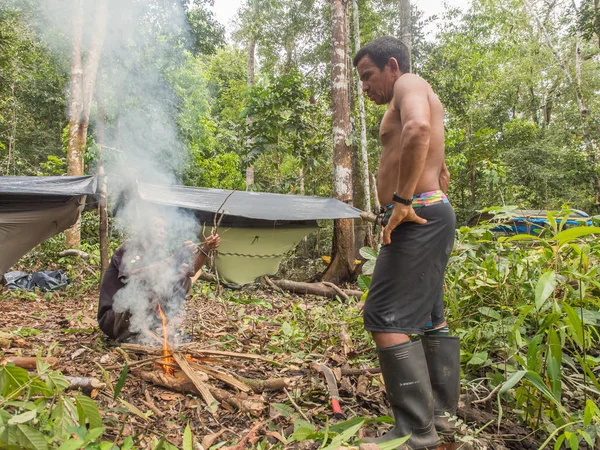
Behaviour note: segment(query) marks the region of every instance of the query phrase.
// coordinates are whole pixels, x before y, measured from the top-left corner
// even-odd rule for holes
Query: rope
[[[246,254],[236,253],[218,252],[219,255],[228,256],[233,256],[251,258],[267,259],[278,258],[285,256],[285,254],[280,254],[262,255],[258,255]]]

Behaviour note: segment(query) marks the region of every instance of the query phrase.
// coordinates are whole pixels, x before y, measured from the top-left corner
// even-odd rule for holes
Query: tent
[[[242,285],[252,281],[260,276],[276,273],[283,256],[305,236],[318,228],[317,221],[324,219],[348,219],[359,218],[361,211],[337,200],[329,198],[189,187],[183,186],[138,183],[134,190],[142,201],[167,207],[180,208],[193,212],[201,223],[211,226],[217,217],[221,219],[222,241],[216,261],[216,270],[221,278]],[[0,177],[0,276],[25,253],[46,239],[73,225],[86,202],[86,197],[96,193],[96,177]]]
[[[26,253],[40,243],[52,236],[72,226],[77,220],[81,211],[85,205],[87,195],[93,195],[96,191],[96,178],[90,176],[70,177],[0,177],[0,277]]]

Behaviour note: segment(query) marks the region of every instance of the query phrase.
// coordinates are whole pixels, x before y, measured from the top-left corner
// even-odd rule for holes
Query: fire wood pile
[[[292,385],[292,378],[275,378],[264,380],[251,379],[238,375],[228,367],[236,360],[258,360],[269,363],[276,364],[275,362],[259,355],[211,350],[197,348],[194,344],[186,345],[173,349],[165,345],[162,349],[125,343],[122,347],[126,352],[143,355],[144,359],[130,363],[132,374],[148,382],[177,392],[199,394],[205,403],[207,410],[214,414],[222,407],[233,409],[259,417],[267,407],[261,395],[265,391],[281,391]],[[215,386],[215,382],[223,384],[227,389]]]

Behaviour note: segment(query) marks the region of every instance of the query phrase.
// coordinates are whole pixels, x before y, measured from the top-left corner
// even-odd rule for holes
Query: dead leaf
[[[84,348],[79,348],[79,349],[73,352],[71,356],[71,360],[73,360],[75,359],[86,351],[86,349]]]
[[[356,395],[359,396],[364,396],[367,394],[369,383],[369,379],[364,375],[360,375],[358,378],[356,391]]]
[[[266,435],[270,436],[276,439],[286,445],[288,444],[287,440],[279,433],[274,431],[270,431],[266,432]]]
[[[221,429],[219,432],[207,435],[202,439],[202,445],[205,449],[210,448],[221,435],[226,431],[225,429]]]

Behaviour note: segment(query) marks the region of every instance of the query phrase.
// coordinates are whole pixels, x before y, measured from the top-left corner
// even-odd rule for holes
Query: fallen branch
[[[0,360],[0,365],[6,365],[7,363],[11,363],[18,367],[29,370],[35,370],[37,366],[37,357],[7,357]],[[53,369],[58,363],[58,359],[53,357],[49,357],[47,358],[39,358],[41,362],[48,364]]]
[[[335,298],[336,296],[340,296],[345,299],[352,296],[358,299],[362,297],[363,292],[358,290],[342,289],[337,286],[333,287],[331,283],[320,282],[316,283],[299,282],[290,280],[270,280],[277,288],[297,294],[303,294],[316,295],[324,297]]]
[[[166,376],[162,371],[146,371],[139,369],[133,369],[131,373],[141,379],[161,387],[180,393],[191,393],[200,394],[193,382],[189,380],[176,378]],[[227,404],[243,413],[248,413],[254,416],[259,416],[265,410],[265,405],[260,401],[254,400],[243,393],[235,395],[230,394],[226,391],[208,385],[208,387],[211,393],[217,401]]]
[[[341,368],[341,376],[357,376],[371,374],[377,374],[381,373],[381,369],[379,368],[351,369],[353,368]],[[315,372],[310,369],[295,369],[293,370],[289,370],[287,373],[292,376],[296,376],[309,375]]]
[[[68,389],[80,389],[85,392],[88,393],[92,392],[95,389],[103,389],[107,385],[96,378],[88,377],[80,377],[64,376],[65,379],[70,383]]]
[[[89,254],[80,250],[76,249],[66,249],[68,250],[61,251],[58,255],[62,257],[67,256],[76,256],[86,260],[89,260],[90,256]]]
[[[268,391],[282,391],[291,385],[291,381],[289,378],[276,378],[264,380],[259,380],[251,379],[237,375],[236,374],[236,378],[244,383],[252,389],[256,393],[260,393]]]
[[[351,296],[358,298],[362,298],[363,292],[359,290],[343,289],[333,283],[325,282],[310,283],[306,282],[300,282],[289,280],[274,280],[268,277],[263,277],[266,285],[275,290],[291,292],[297,294],[304,295],[302,294],[316,295],[324,297],[335,298],[337,295],[345,299]],[[202,272],[198,279],[209,282],[216,282],[217,280],[214,274]]]

